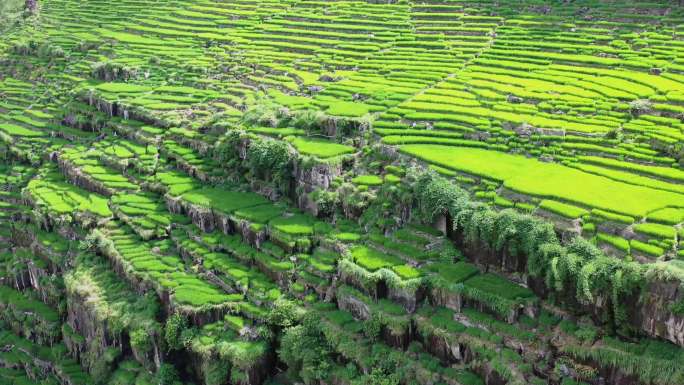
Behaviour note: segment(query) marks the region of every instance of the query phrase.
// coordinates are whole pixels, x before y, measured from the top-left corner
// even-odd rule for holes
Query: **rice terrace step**
[[[675,0],[384,0],[1,0],[0,5],[0,385],[684,385],[684,2]]]

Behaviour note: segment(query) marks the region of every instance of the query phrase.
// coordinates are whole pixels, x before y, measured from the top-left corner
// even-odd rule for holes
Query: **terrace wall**
[[[684,291],[678,281],[660,277],[647,283],[641,293],[634,293],[626,305],[628,324],[648,337],[665,339],[680,346],[684,346],[684,316],[673,311],[672,305],[684,301]],[[527,255],[511,256],[506,253],[490,249],[484,245],[468,243],[464,238],[463,233],[458,230],[454,230],[449,238],[461,249],[470,261],[480,266],[486,271],[493,270],[508,277],[511,280],[527,285],[539,298],[548,299],[551,292],[542,279],[527,276]],[[613,318],[610,296],[607,292],[605,297],[597,297],[593,304],[581,304],[574,298],[574,288],[568,288],[563,292],[571,295],[555,295],[558,300],[580,313],[589,313],[597,322],[606,322],[605,316],[608,311]],[[453,229],[453,220],[445,217],[446,227]]]

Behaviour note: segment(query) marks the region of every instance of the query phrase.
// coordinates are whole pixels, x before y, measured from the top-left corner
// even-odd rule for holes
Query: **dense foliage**
[[[684,9],[669,1],[418,1],[188,0],[184,1],[0,0],[0,384],[81,385],[292,385],[296,384],[377,385],[585,385],[589,384],[678,385],[684,380],[684,153]]]

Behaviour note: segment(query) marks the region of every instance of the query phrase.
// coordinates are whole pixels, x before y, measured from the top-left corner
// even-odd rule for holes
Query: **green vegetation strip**
[[[677,194],[619,182],[573,169],[559,164],[547,163],[525,157],[480,149],[432,145],[407,145],[400,147],[401,151],[442,167],[502,181],[505,187],[515,191],[535,196],[561,200],[638,217],[644,217],[650,212],[670,206],[677,207],[684,207],[684,195]]]

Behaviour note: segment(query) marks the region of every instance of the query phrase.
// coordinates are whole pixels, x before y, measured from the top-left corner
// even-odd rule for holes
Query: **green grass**
[[[343,242],[353,242],[357,241],[361,239],[361,235],[357,233],[347,232],[339,232],[334,235],[336,239],[337,239]]]
[[[410,279],[417,278],[421,276],[421,271],[409,265],[399,265],[397,266],[392,266],[392,270],[403,279]]]
[[[98,90],[106,92],[115,93],[134,93],[147,92],[153,90],[150,87],[133,84],[127,83],[103,83],[94,87]]]
[[[175,288],[173,292],[174,298],[180,305],[188,305],[194,307],[200,307],[208,305],[220,305],[229,302],[238,302],[244,299],[242,294],[225,294],[222,290],[207,285],[205,282],[196,279],[193,281],[187,280],[181,285]]]
[[[151,6],[148,2],[42,1],[39,16],[0,35],[0,138],[0,157],[30,170],[66,157],[91,179],[117,191],[110,200],[76,185],[55,167],[32,180],[0,175],[0,212],[0,278],[24,277],[27,260],[41,269],[51,266],[45,255],[11,255],[28,219],[76,240],[67,243],[36,233],[40,245],[50,246],[62,271],[40,277],[41,294],[68,311],[74,303],[61,299],[60,279],[88,264],[72,257],[93,226],[111,242],[93,245],[109,276],[107,287],[93,274],[74,274],[65,285],[69,291],[80,285],[81,297],[109,322],[126,349],[109,364],[90,367],[99,383],[147,385],[157,381],[154,363],[135,364],[127,342],[129,321],[150,313],[158,321],[179,310],[189,319],[181,351],[161,353],[193,358],[179,368],[184,380],[216,384],[249,382],[267,372],[245,370],[258,362],[286,369],[275,382],[364,384],[374,382],[482,385],[482,379],[466,370],[475,370],[513,384],[567,381],[550,372],[564,364],[573,371],[568,341],[549,362],[513,351],[518,339],[542,351],[558,330],[527,318],[510,326],[502,321],[534,297],[506,277],[483,273],[456,251],[441,254],[439,233],[402,226],[437,202],[416,202],[411,197],[425,160],[444,177],[428,193],[449,193],[447,181],[464,188],[484,208],[515,207],[532,214],[538,208],[581,223],[589,240],[637,255],[684,254],[674,225],[684,220],[684,177],[676,147],[684,140],[682,120],[684,79],[682,10],[663,0],[644,2],[555,2],[541,15],[539,0],[512,3],[487,1],[387,2],[274,0],[229,2],[191,1]],[[479,237],[510,260],[536,250],[547,263],[537,281],[565,286],[552,296],[563,313],[575,313],[564,296],[580,297],[573,279],[600,276],[596,294],[621,295],[633,277],[613,270],[631,266],[611,256],[614,266],[582,265],[573,253],[554,258],[554,231],[517,216],[495,215],[483,209],[465,232]],[[215,145],[250,122],[242,113],[263,102],[274,107],[239,140],[251,147],[263,134],[297,149],[297,167],[328,163],[336,176],[327,195],[311,194],[314,185],[263,180],[271,170],[247,171],[255,151],[219,164]],[[420,300],[415,313],[388,299],[352,293],[370,309],[370,323],[338,310],[335,299],[321,312],[320,298],[346,294],[332,279],[338,269],[362,276],[356,284],[376,283],[380,277],[409,290]],[[608,340],[582,347],[600,352],[576,360],[638,377],[644,372],[666,378],[682,357],[664,346],[633,346],[649,353],[627,361]],[[249,222],[259,239],[216,231],[206,234],[189,222],[190,206],[202,206],[209,216]],[[306,311],[325,313],[293,328],[272,324],[283,296]],[[63,379],[43,379],[30,358],[15,350],[0,357],[27,369],[27,382],[81,384]],[[295,365],[277,361],[288,351],[280,336],[294,331],[307,334],[299,342],[312,357],[295,357]],[[430,308],[430,301],[448,302],[456,294],[497,316]],[[450,366],[428,353],[444,344],[467,349],[468,362]],[[137,72],[101,82],[100,64],[120,65]],[[616,310],[605,331],[630,330],[631,315]],[[65,336],[80,342],[77,355],[85,361],[96,358],[87,342],[65,326]],[[49,351],[70,374],[79,367],[62,346]],[[312,197],[323,206],[318,218],[297,211],[310,203]],[[43,352],[44,348],[1,338],[0,346],[29,346],[26,352]],[[375,320],[383,324],[380,337],[372,341],[362,335],[374,332]],[[642,242],[607,233],[633,230]],[[681,377],[668,381],[639,378],[644,383],[680,384]],[[277,205],[250,190],[281,196]],[[406,333],[411,340],[386,338],[388,331]],[[186,216],[170,215],[168,206],[177,209],[176,196]],[[74,118],[83,129],[59,126]],[[374,228],[375,223],[393,231],[388,237]],[[657,262],[674,270],[682,261]],[[115,378],[100,373],[119,365]],[[157,229],[149,242],[140,232]],[[648,74],[651,68],[663,68],[661,76]],[[390,146],[397,146],[409,156],[398,156]],[[115,102],[120,117],[108,116]],[[515,133],[528,124],[531,135]],[[652,111],[635,111],[642,103]],[[559,228],[564,240],[572,233]],[[662,367],[653,357],[669,361]]]
[[[20,137],[42,137],[46,135],[44,132],[31,130],[17,125],[4,123],[0,123],[0,130],[1,130],[11,136]]]
[[[673,225],[678,224],[684,222],[684,209],[670,208],[666,208],[664,209],[658,210],[649,214],[647,219],[650,221],[666,224]]]
[[[234,211],[234,216],[247,220],[251,222],[263,224],[268,223],[268,221],[282,215],[286,209],[279,205],[264,204],[264,205],[253,206],[239,209]]]
[[[370,186],[378,186],[383,184],[383,180],[380,176],[374,175],[360,175],[352,179],[352,183],[359,185]]]
[[[539,205],[540,209],[541,208],[570,219],[579,218],[589,213],[589,211],[578,207],[560,202],[549,200],[543,200]]]
[[[644,217],[649,212],[669,206],[684,206],[684,196],[677,194],[619,182],[573,169],[559,164],[547,163],[519,156],[481,149],[430,145],[408,145],[400,147],[401,151],[408,154],[443,167],[497,180],[502,181],[505,187],[518,192],[544,198],[557,199],[637,217]]]
[[[592,174],[609,178],[613,180],[630,184],[640,186],[666,191],[678,193],[684,193],[684,185],[662,181],[650,176],[642,176],[631,172],[627,172],[619,170],[597,166],[591,164],[573,163],[570,166]]]
[[[510,300],[514,300],[535,297],[531,290],[515,284],[495,274],[487,273],[485,274],[476,275],[463,282],[466,286],[499,296]]]
[[[35,198],[39,204],[44,206],[50,211],[60,215],[65,214],[70,214],[76,211],[89,212],[101,217],[111,217],[112,213],[108,206],[108,200],[100,195],[88,192],[65,182],[56,174],[52,173],[45,176],[41,179],[35,179],[29,182],[27,188]]]
[[[679,169],[668,167],[661,167],[644,165],[605,158],[593,156],[579,157],[579,159],[586,162],[625,170],[639,172],[651,176],[666,178],[679,182],[684,182],[684,171]]]
[[[329,114],[334,116],[353,117],[360,117],[365,115],[370,112],[368,105],[362,103],[348,102],[338,101],[330,105],[326,111]]]
[[[0,285],[0,303],[5,306],[9,306],[15,309],[16,311],[26,313],[26,315],[35,314],[44,322],[51,323],[55,323],[60,320],[58,312],[41,301],[29,299],[20,292],[5,286]]]
[[[630,225],[634,223],[634,218],[628,216],[617,214],[602,210],[598,209],[592,209],[591,214],[600,220],[606,220],[625,224]]]
[[[430,323],[435,327],[451,333],[461,333],[466,330],[466,326],[454,320],[454,313],[452,310],[445,308],[432,308],[425,306],[419,310],[421,315],[428,317]]]
[[[642,223],[634,226],[634,230],[637,232],[661,238],[670,239],[674,239],[676,232],[675,228],[671,226],[659,224],[651,223]]]
[[[403,261],[398,257],[383,253],[373,248],[362,246],[357,246],[351,249],[351,253],[353,258],[356,263],[370,271],[375,271],[382,268],[388,268],[403,264]]]
[[[108,264],[102,258],[87,254],[81,254],[77,258],[78,265],[64,277],[66,290],[73,295],[83,298],[88,305],[92,307],[96,314],[104,319],[112,325],[127,328],[129,332],[139,328],[152,328],[156,326],[156,318],[161,306],[152,295],[142,296],[135,292],[110,269]]]
[[[190,203],[209,208],[228,214],[236,210],[261,205],[268,203],[267,199],[254,193],[239,192],[218,188],[203,188],[191,191],[182,194],[182,199]]]
[[[158,172],[155,176],[156,180],[167,188],[168,188],[168,193],[173,196],[179,196],[199,188],[199,184],[192,178],[184,174],[172,171],[168,172]],[[200,200],[199,196],[194,198]]]
[[[303,214],[294,214],[296,215],[282,217],[271,220],[269,224],[271,226],[279,231],[289,235],[309,235],[314,233],[314,220],[311,216]]]
[[[295,137],[290,142],[300,153],[313,156],[318,158],[325,159],[336,157],[341,155],[354,153],[356,151],[354,147],[349,146],[336,143],[327,140],[302,137]]]
[[[430,239],[424,237],[424,236],[420,235],[408,228],[405,228],[395,231],[392,235],[394,238],[417,245],[421,246],[425,246],[430,243]]]
[[[170,245],[168,240],[155,242],[145,241],[130,233],[130,229],[124,226],[118,229],[119,235],[112,239],[113,250],[129,265],[128,272],[158,288],[162,288],[171,294],[175,304],[179,306],[186,306],[192,308],[205,308],[215,306],[223,306],[240,302],[244,297],[242,293],[227,294],[220,288],[206,281],[190,270],[185,271],[183,260],[177,255],[170,253]]]
[[[630,247],[629,241],[621,237],[603,233],[598,233],[597,236],[598,241],[606,243],[613,246],[619,250],[629,253]]]
[[[665,250],[657,246],[646,243],[634,239],[630,241],[631,250],[638,251],[650,256],[654,257],[658,257],[664,254]]]

